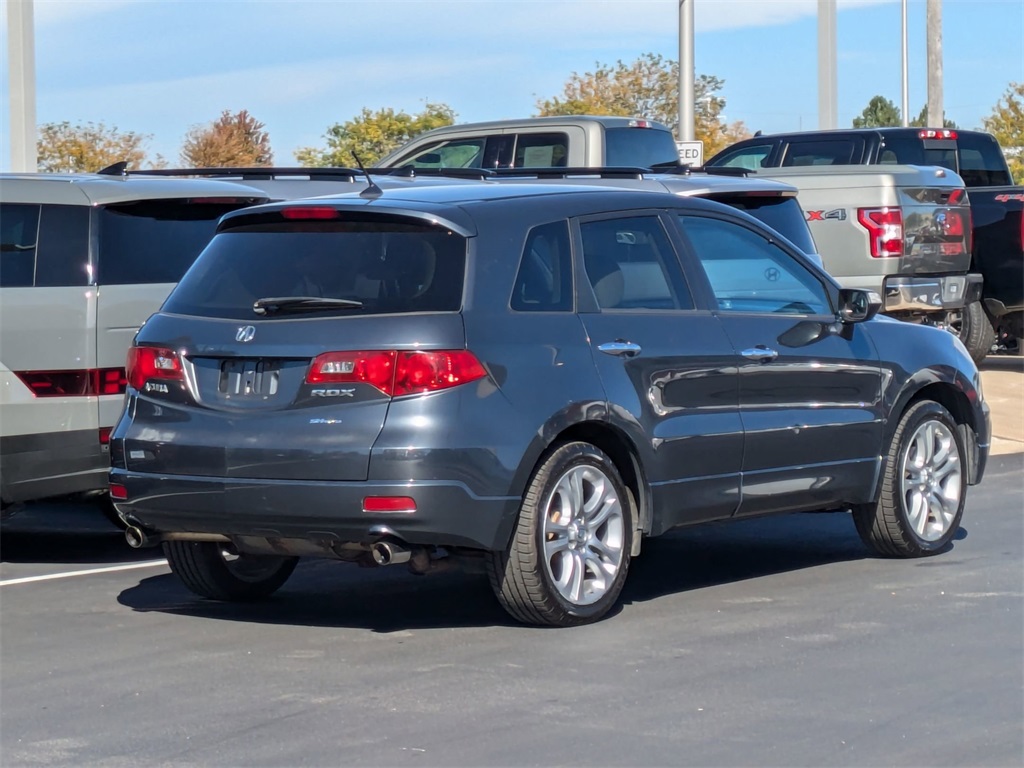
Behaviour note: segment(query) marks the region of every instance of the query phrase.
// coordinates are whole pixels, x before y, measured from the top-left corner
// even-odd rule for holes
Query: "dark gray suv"
[[[682,525],[782,512],[849,509],[862,539],[878,553],[909,558],[945,549],[959,528],[967,486],[981,481],[991,430],[976,367],[954,336],[931,328],[876,318],[878,296],[842,288],[790,243],[744,212],[705,199],[568,184],[429,186],[258,206],[224,216],[213,240],[158,312],[142,327],[129,354],[127,406],[111,438],[111,491],[135,547],[162,543],[173,570],[193,593],[222,601],[261,598],[282,587],[300,557],[324,557],[370,565],[401,563],[422,574],[449,560],[485,565],[500,604],[524,623],[567,625],[597,620],[614,605],[643,539]]]

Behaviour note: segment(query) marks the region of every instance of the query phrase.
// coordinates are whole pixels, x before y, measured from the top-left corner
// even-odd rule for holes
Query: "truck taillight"
[[[126,364],[128,384],[138,390],[142,390],[148,380],[156,379],[162,381],[184,381],[184,376],[180,359],[174,351],[166,348],[146,347],[130,347]]]
[[[902,212],[899,207],[870,209],[866,208],[858,209],[858,222],[868,230],[871,256],[875,258],[896,257],[903,256],[904,250]]]
[[[463,350],[415,351],[375,350],[373,351],[325,352],[313,360],[306,377],[306,384],[338,383],[368,383],[390,397],[441,390],[478,380],[486,375],[484,368],[471,352]]]

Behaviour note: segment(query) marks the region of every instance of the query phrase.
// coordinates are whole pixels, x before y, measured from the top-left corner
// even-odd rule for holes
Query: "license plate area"
[[[218,392],[227,399],[240,398],[272,398],[279,392],[281,365],[276,361],[246,359],[225,360],[221,366],[218,387]]]

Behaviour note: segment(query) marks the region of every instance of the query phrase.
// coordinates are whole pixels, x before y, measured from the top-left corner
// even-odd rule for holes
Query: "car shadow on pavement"
[[[499,606],[484,574],[459,572],[414,576],[401,567],[366,569],[325,560],[303,560],[288,583],[269,600],[256,603],[219,603],[194,596],[171,574],[149,577],[119,594],[118,602],[132,609],[223,620],[269,624],[368,629],[383,633],[416,629],[500,626],[519,626]],[[872,556],[857,536],[848,513],[818,513],[707,525],[674,532],[645,542],[643,555],[634,561],[618,606],[608,616],[613,616],[626,606],[655,600],[663,596]],[[965,529],[956,538],[966,538]]]
[[[18,505],[13,516],[4,521],[0,529],[0,561],[7,563],[90,564],[120,563],[148,560],[161,556],[159,550],[132,550],[125,541],[124,534],[107,519],[96,501],[50,501]]]

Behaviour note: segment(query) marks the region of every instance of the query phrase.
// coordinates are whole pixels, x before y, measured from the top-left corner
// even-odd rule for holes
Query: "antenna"
[[[374,199],[379,197],[383,194],[383,190],[377,185],[373,181],[369,174],[366,170],[357,154],[353,150],[352,154],[356,162],[358,167],[366,177],[368,186],[358,194],[361,197]]]
[[[120,161],[106,167],[96,172],[99,175],[122,176],[128,176],[127,171],[128,161]]]

